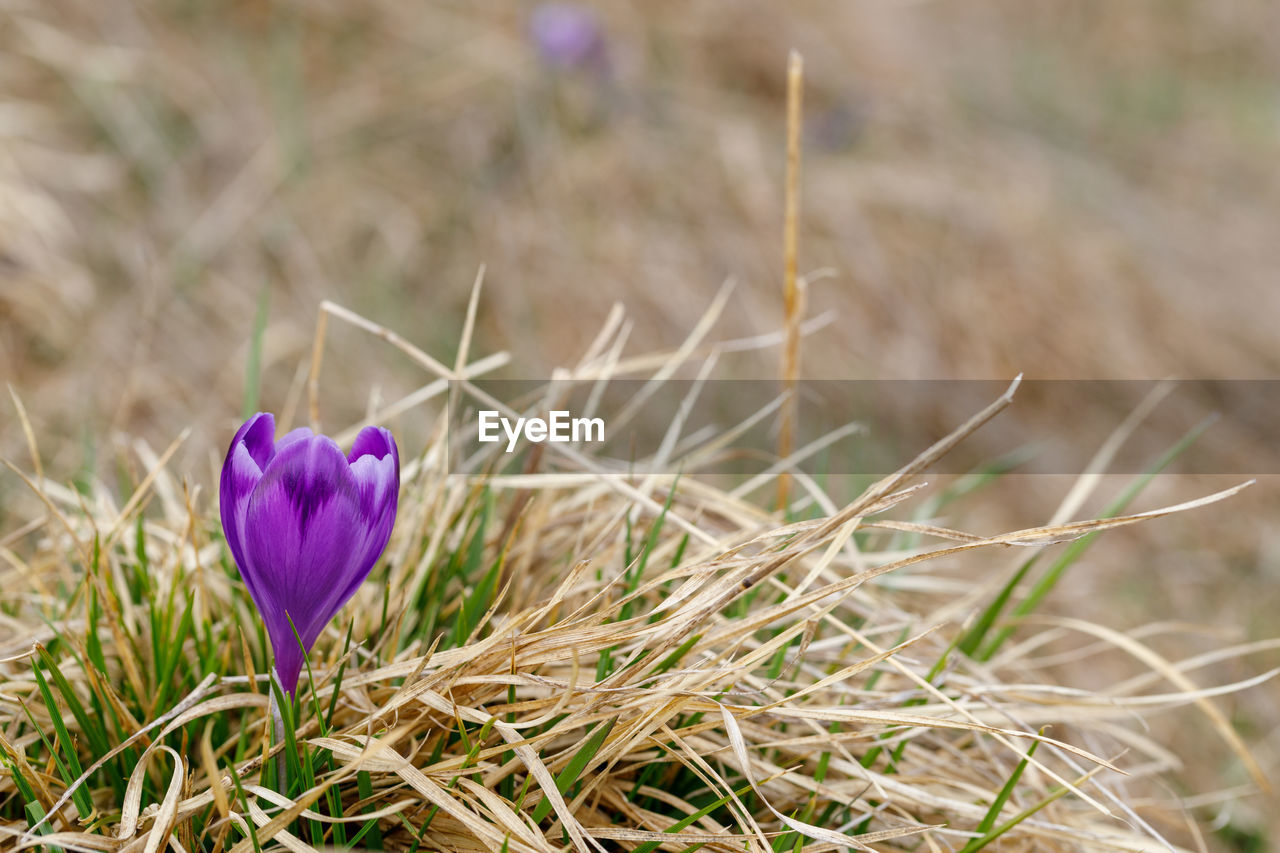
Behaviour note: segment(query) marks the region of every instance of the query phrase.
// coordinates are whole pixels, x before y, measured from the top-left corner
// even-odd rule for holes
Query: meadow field
[[[1161,385],[1132,413],[1025,397],[1032,382],[1188,379],[1248,384],[1270,413],[1280,367],[1280,7],[1268,2],[755,2],[547,3],[0,0],[0,459],[0,849],[248,851],[256,849],[511,850],[1183,850],[1255,853],[1280,845],[1280,687],[1280,471],[1274,421],[1244,426],[1230,416],[1157,444]],[[703,476],[746,432],[696,432],[673,403],[650,405],[670,431],[646,468],[606,463],[578,447],[527,452],[513,467],[497,447],[471,457],[466,475],[450,453],[449,403],[543,411],[550,400],[488,399],[480,380],[701,389],[705,383],[786,381],[995,381],[968,409],[925,412],[883,472],[821,471],[823,447],[738,451],[768,471],[756,479]],[[362,425],[386,426],[398,442],[399,511],[390,543],[353,599],[319,635],[294,695],[272,694],[272,646],[223,528],[219,476],[236,428],[256,411],[274,412],[277,431],[308,425],[349,449]],[[1010,420],[1089,461],[1081,470],[1025,474],[1017,441],[971,469],[944,461]],[[799,177],[788,193],[788,120],[800,136]],[[803,83],[788,94],[791,53],[803,58]],[[794,205],[795,256],[784,249],[789,198]],[[799,282],[787,309],[786,270],[793,257]],[[772,437],[784,403],[758,423]]]

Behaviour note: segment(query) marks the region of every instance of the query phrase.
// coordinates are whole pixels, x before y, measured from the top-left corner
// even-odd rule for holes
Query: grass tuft
[[[50,513],[5,545],[18,570],[3,587],[3,612],[19,631],[0,648],[0,832],[8,843],[76,850],[182,845],[184,850],[233,851],[335,847],[418,851],[700,850],[989,849],[995,840],[1034,850],[1139,850],[1162,846],[1183,805],[1163,788],[1173,748],[1144,737],[1144,715],[1195,705],[1219,725],[1214,696],[1266,679],[1203,688],[1189,679],[1197,661],[1163,661],[1142,639],[1079,620],[1032,619],[1064,572],[1055,567],[1021,600],[1015,589],[1028,571],[967,611],[957,612],[951,587],[918,575],[909,593],[884,582],[906,567],[989,558],[1014,548],[1076,561],[1096,534],[1229,499],[1241,486],[1165,508],[1123,515],[1141,491],[1133,488],[1098,517],[984,536],[925,522],[943,505],[998,498],[1000,478],[983,473],[960,489],[932,494],[915,481],[922,470],[1012,402],[1012,389],[949,436],[840,507],[794,523],[695,476],[598,476],[590,458],[570,448],[581,475],[536,470],[467,478],[445,469],[444,429],[403,464],[400,521],[381,566],[314,648],[293,702],[270,683],[267,640],[220,537],[217,508],[197,490],[189,497],[163,455],[121,508],[40,477],[31,480]],[[1095,692],[1059,682],[1042,643],[1071,655],[1143,662],[1146,670]],[[461,375],[386,332],[359,318],[359,324],[443,379]],[[610,361],[584,360],[583,381],[608,381]],[[1249,752],[1233,729],[1220,732],[1246,768]],[[272,703],[280,710],[283,737],[273,736]]]

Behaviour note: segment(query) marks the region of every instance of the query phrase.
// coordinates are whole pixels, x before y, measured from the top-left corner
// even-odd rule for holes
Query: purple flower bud
[[[529,25],[531,38],[545,62],[564,68],[592,68],[603,73],[608,67],[607,49],[603,32],[594,13],[584,6],[567,2],[543,3],[532,14]]]
[[[221,472],[220,511],[226,541],[253,600],[263,618],[273,649],[275,671],[284,690],[293,695],[304,663],[304,647],[308,652],[326,625],[356,591],[387,545],[395,521],[399,487],[399,452],[389,430],[368,426],[358,434],[351,453],[345,456],[332,438],[296,428],[276,442],[274,416],[260,412],[240,427],[232,441]]]

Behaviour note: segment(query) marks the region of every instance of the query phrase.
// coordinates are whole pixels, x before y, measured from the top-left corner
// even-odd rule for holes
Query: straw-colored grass
[[[770,336],[778,324],[783,246],[785,53],[794,47],[806,56],[801,281],[816,281],[804,351],[806,376],[875,377],[1266,377],[1275,375],[1278,172],[1276,168],[1274,3],[892,4],[671,4],[597,3],[615,61],[608,82],[540,65],[515,6],[492,4],[181,2],[14,0],[0,6],[0,375],[15,387],[34,428],[0,400],[0,455],[16,462],[84,539],[91,520],[108,529],[174,435],[190,433],[138,502],[150,567],[166,578],[230,577],[212,588],[237,607],[234,620],[210,605],[212,670],[235,677],[248,668],[235,633],[244,625],[249,661],[265,666],[260,636],[217,543],[206,458],[233,430],[248,365],[281,420],[340,428],[367,412],[390,421],[410,449],[426,448],[432,422],[420,415],[443,391],[421,358],[386,359],[381,341],[333,321],[313,416],[307,385],[315,304],[328,297],[386,322],[431,354],[453,346],[477,261],[488,262],[490,282],[473,336],[480,351],[509,350],[517,373],[534,376],[575,357],[607,315],[600,351],[673,346],[728,275],[738,284],[716,327],[725,338]],[[976,666],[995,684],[1087,685],[1091,690],[1174,692],[1173,671],[1204,685],[1247,680],[1272,664],[1253,656],[1275,633],[1275,478],[1214,509],[1109,534],[1056,592],[1051,610],[1118,627],[1181,668],[1166,672],[1101,630],[1032,613],[992,661],[950,655],[947,671]],[[1280,823],[1205,713],[1159,714],[1158,700],[1127,720],[1147,749],[1121,757],[1138,779],[1098,775],[1145,814],[1177,815],[1171,788],[1191,812],[1157,828],[1193,847],[1198,823],[1210,849],[1240,853],[1274,845]],[[85,555],[15,474],[0,469],[0,657],[25,654],[31,631],[50,641],[46,620],[83,629]],[[865,589],[938,630],[916,644],[925,660],[996,596],[1029,550],[1004,548],[946,557],[882,576]],[[496,481],[485,559],[520,544],[544,518],[570,525],[607,505],[560,509],[583,484],[534,476]],[[107,661],[138,724],[197,684],[202,668],[180,674],[161,703],[149,672],[151,626],[141,586],[122,593],[125,654]],[[1055,521],[1083,517],[1110,485],[1083,479],[1094,497],[1055,515],[1048,481],[1000,483],[998,492],[948,504],[949,524],[986,532],[1022,525],[1043,504]],[[682,479],[673,517],[728,543],[771,527],[763,492],[708,496]],[[1202,700],[1222,709],[1266,769],[1279,765],[1275,687]],[[670,487],[655,479],[599,498],[634,516],[633,542],[643,540]],[[548,592],[530,557],[498,612],[506,618]],[[101,552],[113,584],[140,561],[132,527]],[[391,560],[351,608],[357,640],[382,611],[373,586],[404,567]],[[480,498],[436,523],[437,553],[453,555]],[[1117,723],[1049,733],[1107,757]],[[892,511],[897,518],[927,518],[948,484],[936,481]],[[865,531],[866,549],[893,555],[920,532]],[[768,349],[755,361],[720,362],[736,376],[773,375],[779,359]],[[804,514],[835,514],[813,483],[792,483]],[[45,807],[55,802],[59,771],[44,760],[34,781]],[[0,701],[30,698],[30,659],[0,669],[21,680]],[[620,359],[616,371],[656,370],[670,353]],[[164,799],[163,757],[147,772],[146,803]],[[353,661],[362,673],[409,651],[407,645]],[[254,315],[269,290],[268,326],[254,357]],[[1014,761],[1004,749],[984,788],[988,799]],[[215,753],[240,718],[233,710],[209,733]],[[1182,502],[1161,482],[1153,483],[1143,506]],[[316,652],[327,666],[340,651],[339,624]],[[438,594],[444,611],[468,585],[456,576]],[[215,760],[243,764],[248,740]],[[66,677],[82,692],[93,679],[72,667]],[[6,704],[0,734],[17,739]],[[175,551],[182,540],[216,563]],[[111,769],[128,775],[136,750]],[[56,487],[73,476],[83,497]],[[482,375],[503,359],[476,361]]]
[[[580,472],[461,477],[445,470],[443,417],[432,441],[405,456],[399,523],[382,564],[316,646],[300,692],[293,738],[270,745],[264,635],[221,540],[205,473],[172,471],[169,454],[136,448],[145,474],[123,504],[100,485],[83,494],[13,466],[39,493],[44,513],[3,540],[3,623],[12,631],[0,650],[0,845],[75,850],[248,850],[279,845],[292,850],[351,843],[391,850],[486,851],[621,850],[1156,850],[1200,834],[1197,818],[1163,782],[1177,763],[1178,744],[1152,740],[1143,720],[1173,707],[1204,716],[1258,788],[1267,784],[1246,743],[1216,707],[1216,697],[1260,683],[1218,684],[1202,670],[1276,644],[1223,649],[1194,659],[1166,661],[1144,639],[1078,618],[1028,614],[1007,642],[966,654],[983,611],[1014,566],[1107,528],[1150,523],[1230,497],[1246,484],[1181,505],[1075,521],[1098,478],[1083,478],[1048,525],[994,535],[962,532],[912,512],[929,492],[918,472],[1015,400],[1017,383],[940,443],[840,508],[798,471],[792,523],[761,507],[771,489],[742,497],[695,478],[598,476],[588,456],[570,448]],[[399,337],[337,306],[325,305],[323,315],[364,326],[434,375],[397,417],[422,417],[447,396],[442,380],[478,370],[465,342],[451,369]],[[1057,682],[1049,669],[1062,658],[1131,657],[1147,674],[1090,691]],[[622,366],[614,322],[568,376],[609,377]],[[993,584],[969,590],[946,579],[945,567],[968,555],[982,559]],[[271,778],[272,754],[287,756],[288,779]],[[690,350],[650,360],[662,375]],[[312,374],[324,397],[322,360]]]

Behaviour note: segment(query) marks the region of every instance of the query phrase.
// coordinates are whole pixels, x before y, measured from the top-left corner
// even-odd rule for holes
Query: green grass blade
[[[702,633],[698,633],[692,635],[683,642],[656,666],[653,671],[654,675],[665,673],[678,663],[693,647],[702,637]]]
[[[309,653],[298,632],[291,617],[285,613],[296,641],[303,655],[304,665],[307,675],[314,716],[320,728],[322,736],[328,737],[329,731],[326,724],[325,718],[322,713],[317,694],[317,690],[309,657]]]
[[[684,817],[662,831],[671,834],[677,833],[687,828],[695,822],[705,817],[726,804],[735,797],[744,797],[752,791],[749,784],[738,789],[732,794],[728,794],[712,802],[693,813]],[[652,853],[660,847],[661,842],[655,841],[646,841],[635,847],[633,853]]]
[[[629,515],[627,525],[627,546],[628,558],[626,564],[632,567],[626,574],[624,596],[628,596],[635,592],[644,576],[649,558],[656,548],[668,513],[673,504],[679,479],[678,474],[667,495],[662,508],[654,520],[644,541],[641,552],[633,562],[630,558],[630,541],[631,535]],[[624,621],[630,617],[635,604],[634,599],[625,603],[620,612],[619,619]]]
[[[367,834],[368,840],[365,846],[372,850],[383,850],[383,840],[379,821],[375,818],[366,823],[351,844],[355,845]],[[357,786],[361,800],[370,800],[373,796],[373,792],[370,774],[366,771],[357,771]],[[364,807],[363,811],[368,812],[376,810],[372,803]]]
[[[352,634],[354,626],[354,620],[350,620],[338,669],[336,674],[334,686],[322,729],[326,731],[331,730],[333,717],[337,706],[337,702],[340,695],[351,643]]]
[[[472,744],[466,730],[465,724],[460,722],[459,729],[459,738],[467,753],[461,765],[460,770],[464,770],[472,764],[483,746],[484,741],[496,721],[496,717],[491,717],[482,726],[474,744]],[[418,839],[428,829],[439,810],[439,806],[433,804],[428,813],[422,825],[417,831]],[[428,764],[434,764],[439,758],[443,750],[444,738],[441,738],[437,749]],[[449,790],[455,788],[463,773],[452,777],[448,785]],[[482,784],[482,779],[477,775],[472,777],[477,784]],[[414,848],[419,845],[415,840]]]
[[[52,721],[62,755],[49,742],[41,729],[40,734],[56,763],[64,783],[69,787],[82,775],[82,770],[74,743],[66,727],[60,710],[39,665],[34,665],[32,671]],[[94,812],[87,788],[82,785],[75,790],[72,800],[81,819],[86,819]],[[34,726],[36,721],[31,717],[29,709],[25,709]]]
[[[1189,448],[1217,420],[1216,416],[1206,419],[1191,429],[1146,471],[1134,479],[1120,495],[1104,508],[1100,518],[1109,518],[1117,516],[1149,485],[1151,481]],[[1059,558],[1033,586],[1027,597],[1013,609],[1014,619],[1023,617],[1035,611],[1054,588],[1066,572],[1087,550],[1100,533],[1096,531],[1085,535],[1070,543]],[[1010,625],[1001,629],[978,653],[979,660],[989,660],[993,657],[1013,633],[1014,627]]]
[[[94,753],[101,755],[110,750],[104,728],[100,725],[95,725],[74,691],[47,650],[42,645],[39,649],[40,659],[48,670],[54,685],[63,698]]]
[[[194,629],[193,620],[194,595],[189,592],[186,601],[186,605],[174,635],[168,639],[161,651],[162,656],[159,660],[163,662],[159,669],[156,690],[156,707],[167,707],[168,700],[173,684],[173,678],[182,657],[182,649],[188,637],[192,635]],[[167,616],[164,621],[168,622]]]
[[[232,768],[229,774],[238,796],[242,804],[241,813],[246,816],[250,813],[247,795],[242,786],[238,773]],[[248,833],[254,853],[262,853],[261,845],[257,836],[256,827],[252,819],[246,817],[245,822],[248,828]]]
[[[453,641],[455,646],[463,645],[472,634],[491,604],[502,565],[502,560],[500,556],[492,564],[462,603],[454,628]],[[493,512],[493,498],[491,494],[487,494],[473,535],[467,548],[463,571],[464,582],[472,582],[483,562],[486,532]]]
[[[1040,743],[1038,740],[1032,742],[1025,757],[1021,759],[1005,784],[998,793],[984,817],[977,826],[975,831],[980,834],[979,838],[971,839],[958,853],[975,853],[994,838],[990,833],[1002,809],[1007,802]],[[1039,732],[1043,734],[1043,728]]]
[[[597,726],[592,734],[556,777],[556,788],[563,796],[575,782],[591,760],[595,757],[616,722],[616,718]],[[535,806],[532,817],[535,822],[540,822],[550,813],[552,806],[550,798],[545,798]]]
[[[89,585],[88,608],[88,628],[86,634],[86,653],[93,664],[100,672],[106,672],[107,668],[102,645],[98,634],[100,621],[102,617],[102,605],[98,597],[97,585],[91,581]],[[96,577],[99,573],[100,552],[100,540],[96,535],[93,542],[92,561],[90,574]]]
[[[958,645],[959,650],[970,657],[974,656],[1007,606],[1014,592],[1037,562],[1040,555],[1035,555],[1024,561],[1015,573],[986,608],[975,623],[964,636]]]
[[[976,839],[972,839],[964,849],[967,853],[971,850],[975,851],[980,850],[998,838],[1055,801],[1070,793],[1070,788],[1060,787],[1055,789],[1044,799],[1015,816],[1005,823]]]
[[[28,827],[39,824],[39,834],[48,835],[55,831],[50,822],[43,822],[46,814],[36,795],[34,788],[21,772],[19,763],[8,751],[6,743],[5,750],[0,756],[0,766],[8,770],[20,797],[23,802],[23,809],[27,817]],[[49,851],[62,851],[57,847],[49,847]]]

